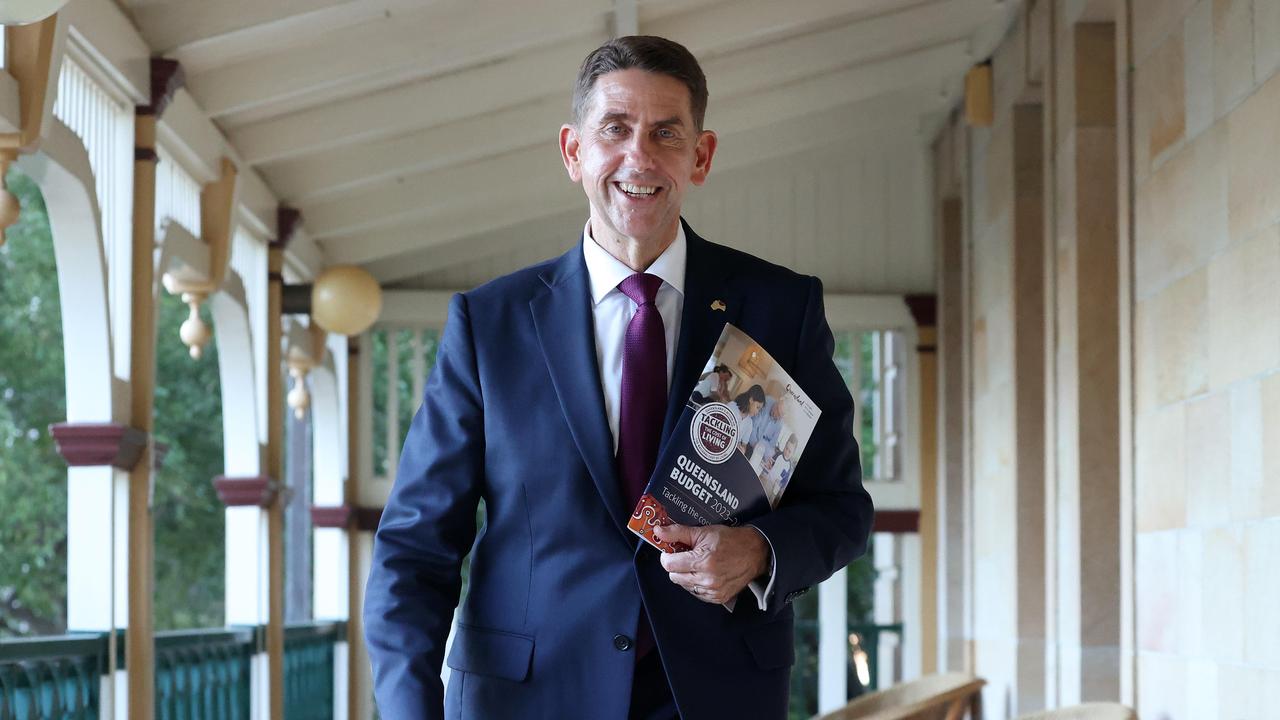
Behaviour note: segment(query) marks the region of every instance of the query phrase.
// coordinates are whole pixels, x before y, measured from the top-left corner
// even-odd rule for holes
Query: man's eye
[[[675,133],[669,129],[661,129],[657,132],[659,137],[665,139],[671,139],[676,137]]]
[[[624,130],[621,125],[614,124],[606,126],[605,131],[608,134],[621,134]]]

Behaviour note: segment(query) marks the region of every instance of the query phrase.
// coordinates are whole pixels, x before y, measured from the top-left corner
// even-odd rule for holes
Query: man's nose
[[[637,170],[647,170],[654,166],[654,148],[652,139],[642,134],[635,134],[627,145],[627,160],[630,167]]]

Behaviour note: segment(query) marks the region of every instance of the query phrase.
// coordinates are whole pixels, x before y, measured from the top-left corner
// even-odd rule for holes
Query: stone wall
[[[1133,13],[1134,367],[1137,700],[1144,718],[1274,717],[1280,702],[1280,446],[1280,304],[1275,286],[1280,275],[1280,64],[1280,3],[1275,0],[1135,0]]]

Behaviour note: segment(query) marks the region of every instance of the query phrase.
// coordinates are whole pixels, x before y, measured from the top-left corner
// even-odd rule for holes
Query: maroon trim
[[[918,327],[936,327],[936,312],[937,308],[936,295],[930,294],[914,294],[903,297]]]
[[[218,476],[213,479],[213,484],[219,498],[226,507],[249,506],[269,507],[279,492],[279,484],[267,476],[260,476],[238,477]]]
[[[185,74],[179,62],[175,60],[165,58],[153,57],[150,62],[151,100],[149,105],[137,107],[138,115],[150,115],[161,116],[178,90],[185,85]]]
[[[300,210],[286,205],[279,205],[277,209],[277,239],[271,243],[283,249],[290,241],[298,228],[302,223],[302,216]]]
[[[313,527],[322,528],[347,528],[354,515],[352,508],[347,504],[335,506],[322,506],[312,505],[310,509],[311,518]]]
[[[881,532],[899,534],[919,532],[919,510],[883,510],[875,512],[874,516],[872,532]]]
[[[356,529],[360,531],[376,531],[378,527],[383,511],[383,507],[355,507],[354,512]]]
[[[148,441],[147,433],[119,423],[60,423],[48,426],[60,454],[69,466],[79,467],[90,466],[110,466],[129,471],[137,464]]]

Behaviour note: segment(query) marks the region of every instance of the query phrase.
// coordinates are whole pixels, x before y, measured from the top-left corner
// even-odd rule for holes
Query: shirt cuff
[[[748,525],[762,536],[769,547],[770,559],[770,567],[767,585],[763,582],[763,578],[756,579],[747,584],[757,601],[758,609],[764,612],[767,608],[769,598],[773,591],[776,574],[776,557],[774,553],[772,543],[764,532],[754,525]]]

